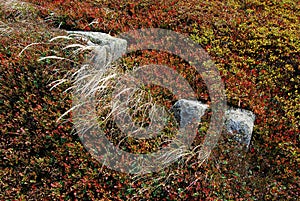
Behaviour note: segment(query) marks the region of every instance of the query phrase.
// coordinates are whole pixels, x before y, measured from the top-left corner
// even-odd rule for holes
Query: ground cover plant
[[[297,1],[282,0],[264,1],[251,0],[219,1],[184,1],[176,0],[158,1],[132,1],[80,0],[54,1],[26,0],[26,2],[14,1],[0,1],[0,43],[1,81],[1,143],[0,196],[1,200],[35,200],[39,199],[60,200],[200,200],[296,200],[299,195],[299,111],[299,70],[300,32],[299,27],[300,7]],[[78,43],[85,45],[84,41],[60,39],[50,41],[55,37],[68,35],[64,30],[100,31],[114,35],[135,28],[165,28],[184,34],[202,46],[215,61],[226,87],[226,94],[229,105],[249,109],[255,113],[256,118],[251,145],[248,153],[239,145],[224,135],[208,159],[200,166],[190,163],[179,162],[159,173],[147,175],[141,178],[116,172],[101,165],[85,150],[78,136],[73,133],[70,113],[63,118],[67,121],[58,123],[57,119],[72,106],[70,93],[63,92],[71,85],[66,82],[51,90],[51,83],[75,71],[77,66],[83,62],[88,52],[83,51],[75,55],[70,49],[62,49],[68,45]],[[193,68],[179,58],[167,54],[163,52],[143,51],[128,56],[121,61],[122,66],[129,70],[135,66],[141,66],[150,63],[167,64],[176,70],[187,79],[197,94],[198,99],[207,102],[211,101],[200,77]],[[175,101],[167,91],[159,96],[161,89],[152,88],[152,93],[168,107]],[[131,141],[126,142],[133,150],[138,149],[144,151],[149,148],[147,143],[141,144]],[[39,60],[47,56],[57,56],[68,60],[47,59]],[[203,121],[199,134],[205,133],[208,125]],[[106,128],[113,127],[107,121]],[[195,143],[202,142],[199,136]],[[209,119],[209,113],[203,119]]]

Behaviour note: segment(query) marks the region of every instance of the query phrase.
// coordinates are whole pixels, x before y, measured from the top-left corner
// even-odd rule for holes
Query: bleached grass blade
[[[84,48],[85,46],[86,45],[76,44],[70,44],[72,45],[67,45],[67,46],[63,48],[63,50],[71,48],[75,48],[73,47],[78,48]]]
[[[55,85],[50,88],[50,92],[52,90],[61,84],[68,81],[68,79],[60,79],[62,80],[57,80],[51,83],[52,84],[57,83]]]
[[[53,59],[64,60],[73,61],[71,60],[66,58],[55,56],[45,56],[47,57],[42,57],[39,59],[38,60],[38,61],[42,61],[48,59]]]
[[[19,52],[18,57],[20,57],[24,51],[30,47],[36,45],[40,45],[45,43],[32,43],[26,46],[26,47],[22,49],[20,53]]]
[[[65,116],[71,112],[75,109],[79,107],[80,107],[86,103],[87,102],[82,102],[84,103],[81,103],[72,107],[60,116],[56,121],[58,122]]]
[[[49,42],[53,42],[54,40],[61,39],[65,39],[69,40],[74,39],[68,36],[58,36],[56,37],[55,37],[49,40]]]

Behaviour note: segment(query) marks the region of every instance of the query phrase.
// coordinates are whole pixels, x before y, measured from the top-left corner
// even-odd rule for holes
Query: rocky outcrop
[[[93,46],[93,56],[89,62],[91,62],[97,70],[103,69],[112,62],[121,57],[126,51],[127,45],[127,41],[123,39],[113,37],[107,34],[99,32],[70,31],[69,31],[68,33],[76,37],[82,38],[87,41],[87,46]],[[226,118],[224,127],[228,133],[234,135],[234,139],[239,142],[246,145],[248,149],[250,143],[255,119],[255,115],[250,111],[237,108],[229,108],[226,112]],[[181,99],[176,102],[171,109],[175,117],[181,128],[185,127],[190,123],[199,122],[207,109],[209,108],[209,105],[203,103],[195,100],[191,100]]]

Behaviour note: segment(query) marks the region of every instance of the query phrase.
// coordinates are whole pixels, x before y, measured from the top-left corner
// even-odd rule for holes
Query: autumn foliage
[[[300,7],[297,1],[270,0],[266,1],[251,0],[247,1],[240,0],[228,1],[143,0],[139,1],[77,0],[26,0],[26,4],[0,1],[0,74],[1,93],[0,97],[1,137],[0,200],[130,200],[223,200],[296,200],[299,195],[299,165],[300,151],[299,145],[300,97],[299,93],[300,35]],[[251,146],[247,153],[239,144],[224,136],[207,161],[199,167],[192,164],[178,163],[162,172],[140,179],[113,171],[98,163],[86,150],[72,128],[71,115],[65,117],[66,122],[55,122],[58,118],[70,108],[72,103],[70,94],[63,91],[71,86],[68,82],[52,90],[49,84],[57,79],[61,79],[84,61],[85,52],[75,55],[61,49],[73,41],[48,42],[53,37],[67,34],[65,30],[99,31],[116,35],[122,32],[140,28],[161,28],[168,29],[184,34],[202,46],[214,60],[225,84],[228,104],[253,111],[256,117]],[[137,65],[145,65],[149,63],[167,64],[186,78],[196,92],[198,100],[211,101],[199,74],[183,60],[163,52],[151,51],[144,51],[132,54],[122,60],[122,64],[129,69]],[[73,60],[58,61],[49,59],[38,61],[42,56],[56,55]],[[167,92],[162,95],[153,89],[158,98],[168,99],[169,106],[175,101]],[[204,122],[198,133],[205,132],[207,126]],[[209,114],[202,118],[209,120]]]

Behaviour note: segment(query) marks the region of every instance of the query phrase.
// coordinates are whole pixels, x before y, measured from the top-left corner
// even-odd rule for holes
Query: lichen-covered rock
[[[179,124],[181,128],[185,127],[189,123],[198,121],[199,122],[201,118],[205,113],[205,112],[208,107],[209,106],[198,101],[192,100],[181,99],[176,102],[171,109],[174,113],[175,118]]]
[[[96,32],[74,31],[68,31],[68,34],[79,35],[77,36],[84,39],[87,41],[87,45],[92,46],[94,46],[93,55],[89,62],[93,63],[97,70],[107,66],[109,64],[122,56],[126,51],[127,45],[127,41],[123,39],[112,37],[111,35],[104,33],[100,32]]]
[[[239,142],[246,145],[248,149],[248,147],[249,147],[252,135],[255,118],[255,116],[253,112],[247,110],[236,108],[231,108],[226,111],[226,116],[225,125],[227,132],[228,132],[234,135],[234,139]]]
[[[250,143],[252,136],[253,128],[254,126],[255,116],[253,112],[247,110],[236,108],[229,108],[225,114],[226,119],[225,122],[225,126],[226,132],[232,134],[234,139],[239,142],[246,145],[248,150]],[[185,127],[189,123],[198,121],[199,122],[201,118],[204,114],[206,110],[209,106],[198,101],[192,100],[181,99],[174,104],[171,110],[173,111],[175,118],[179,124],[181,128]]]

